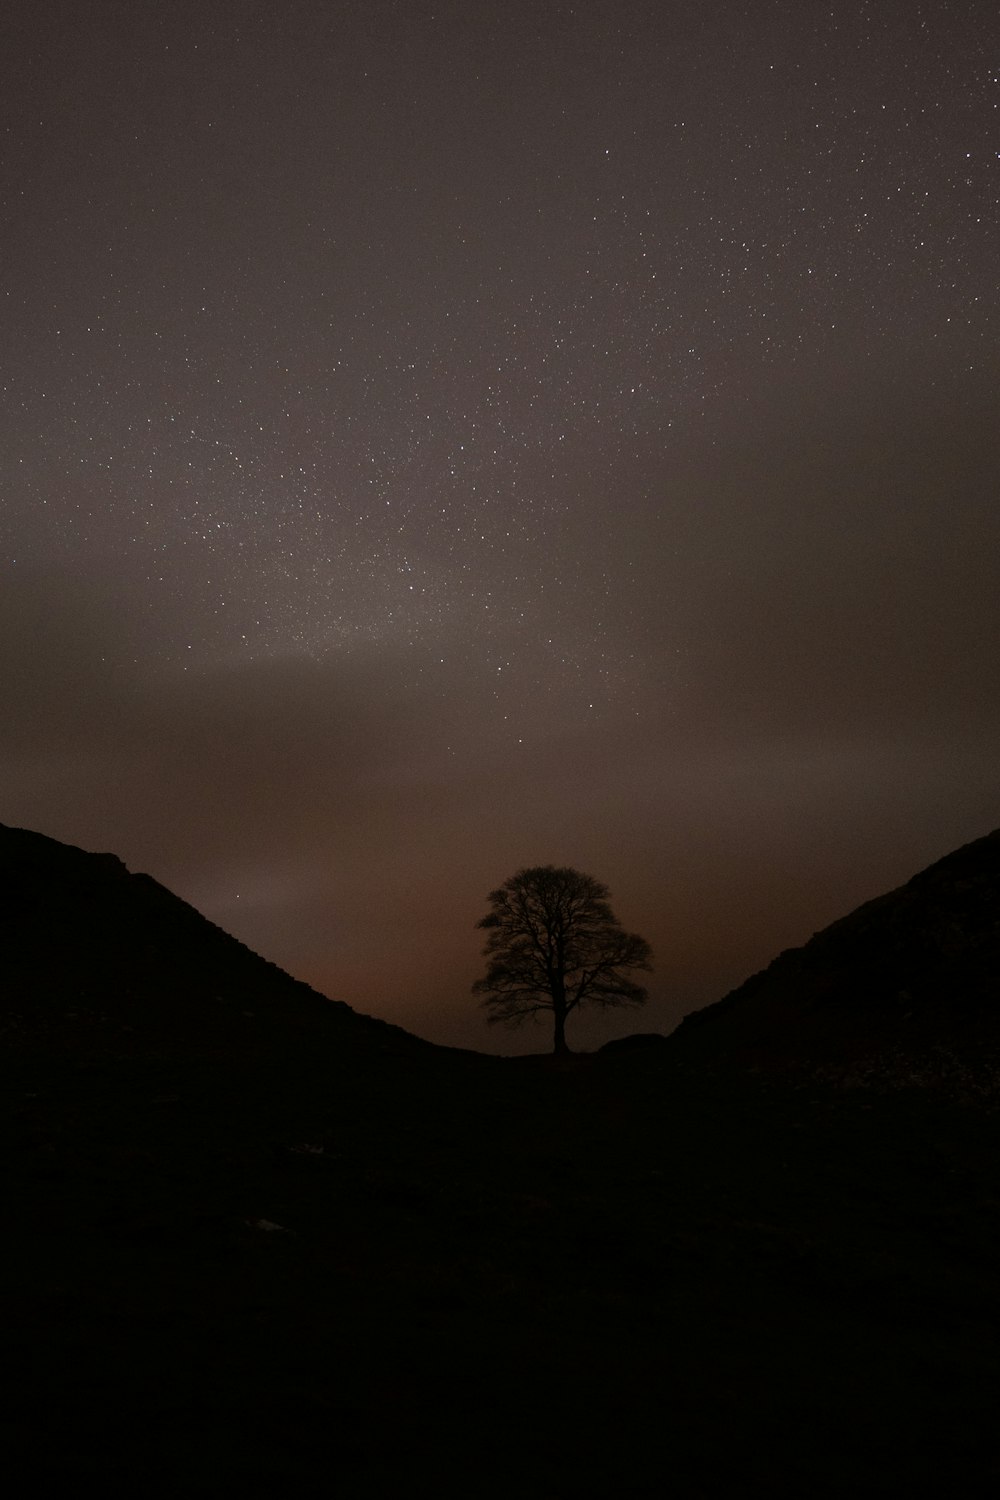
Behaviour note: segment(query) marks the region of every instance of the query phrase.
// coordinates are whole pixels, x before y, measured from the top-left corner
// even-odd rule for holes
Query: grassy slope
[[[565,1073],[443,1056],[418,1071],[400,1058],[306,1065],[292,1077],[162,1065],[81,1067],[5,1080],[13,1119],[8,1348],[7,1449],[67,1483],[89,1476],[167,1494],[253,1482],[306,1488],[331,1482],[348,1494],[384,1494],[403,1484],[417,1492],[545,1495],[647,1493],[640,1474],[652,1464],[675,1493],[714,1493],[727,1481],[824,1492],[988,1476],[997,1397],[997,1118],[916,1097],[877,1099],[706,1082],[665,1062],[596,1063]]]

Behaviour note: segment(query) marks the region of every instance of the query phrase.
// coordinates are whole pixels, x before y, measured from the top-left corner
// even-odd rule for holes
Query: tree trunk
[[[560,950],[557,963],[549,973],[550,989],[554,1021],[554,1034],[553,1051],[556,1056],[565,1056],[569,1051],[565,1039],[565,1025],[568,1009],[566,1000],[565,973],[562,963],[562,954]]]

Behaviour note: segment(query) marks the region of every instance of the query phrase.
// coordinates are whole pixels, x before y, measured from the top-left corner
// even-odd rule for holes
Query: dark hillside
[[[566,1068],[444,1051],[329,1003],[249,953],[150,880],[40,837],[0,829],[6,920],[0,957],[4,1296],[0,1436],[12,1494],[282,1495],[552,1497],[988,1493],[999,1478],[994,1419],[1000,1397],[1000,1299],[995,1272],[1000,1226],[1000,1113],[923,1092],[868,1097],[797,1079],[719,1078],[670,1045],[619,1047]]]
[[[17,1031],[22,1046],[35,1038],[84,1056],[175,1052],[186,1058],[221,1049],[229,1056],[291,1043],[304,1028],[307,1046],[318,1036],[358,1046],[417,1050],[427,1046],[395,1026],[356,1014],[346,1005],[326,999],[246,948],[146,874],[131,874],[115,855],[89,853],[31,831],[0,826],[0,1025]]]
[[[740,1058],[765,1067],[809,1064],[829,1070],[868,1070],[884,1076],[936,1075],[987,1089],[1000,1087],[1000,834],[999,829],[941,859],[896,890],[871,901],[814,936],[805,946],[787,951],[719,1002],[687,1017],[675,1035],[677,1045],[704,1059]]]

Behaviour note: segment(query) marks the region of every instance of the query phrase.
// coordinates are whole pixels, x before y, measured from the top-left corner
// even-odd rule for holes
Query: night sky
[[[571,864],[608,883],[619,918],[654,946],[648,1009],[574,1024],[571,1046],[673,1024],[823,925],[1000,821],[1000,14],[994,0],[580,0],[147,3],[12,1],[0,32],[2,139],[0,290],[0,820],[123,857],[301,979],[438,1042],[508,1051],[544,1049],[545,1031],[489,1031],[468,987],[478,975],[487,893],[524,864]]]

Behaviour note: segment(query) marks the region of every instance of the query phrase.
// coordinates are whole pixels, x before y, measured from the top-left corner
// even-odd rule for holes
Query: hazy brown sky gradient
[[[488,891],[525,863],[574,864],[609,884],[619,917],[655,947],[651,1006],[622,1027],[665,1028],[830,920],[1000,821],[1000,447],[997,244],[1000,225],[1000,18],[976,3],[447,4],[98,4],[14,4],[2,47],[7,166],[0,341],[0,820],[123,856],[300,978],[435,1040],[503,1050],[544,1045],[543,1033],[488,1033],[471,997]],[[596,1043],[617,1028],[580,1022],[571,1043]]]

